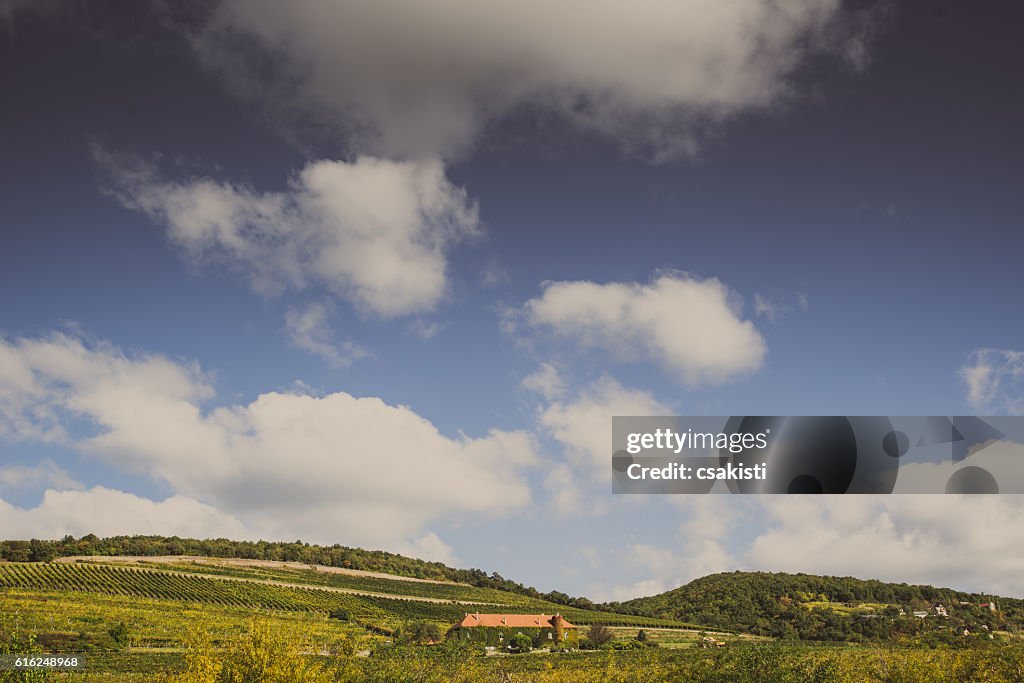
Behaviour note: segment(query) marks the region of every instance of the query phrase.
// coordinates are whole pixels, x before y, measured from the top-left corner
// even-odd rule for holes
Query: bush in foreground
[[[233,643],[220,658],[213,653],[212,644],[203,633],[193,634],[186,657],[186,667],[184,672],[169,679],[170,683],[328,683],[335,679],[328,675],[320,664],[301,654],[302,644],[294,636],[274,630],[267,621],[255,619],[244,637]]]

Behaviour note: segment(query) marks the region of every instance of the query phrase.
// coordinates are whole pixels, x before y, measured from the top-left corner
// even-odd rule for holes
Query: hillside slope
[[[469,612],[532,613],[562,613],[570,622],[581,626],[596,623],[624,626],[665,627],[688,627],[679,621],[568,607],[506,591],[465,585],[410,581],[372,576],[332,573],[312,565],[304,569],[221,565],[195,562],[169,563],[146,563],[143,557],[129,567],[122,561],[104,562],[102,557],[71,563],[0,563],[0,599],[9,591],[47,591],[135,597],[180,602],[290,612],[307,612],[333,616],[374,633],[387,633],[412,620],[425,620],[438,624],[442,631]]]
[[[774,637],[837,641],[916,638],[930,631],[961,632],[965,628],[973,632],[993,632],[999,629],[1017,629],[1024,625],[1024,601],[919,585],[900,584],[854,578],[759,572],[735,572],[709,575],[662,594],[606,605],[605,608],[634,614],[684,620]],[[914,611],[927,612],[926,616],[913,617]],[[987,606],[994,601],[997,607],[994,611]]]
[[[60,540],[0,540],[0,559],[12,562],[46,562],[59,558],[79,556],[183,557],[188,556],[255,560],[341,568],[401,577],[460,583],[510,592],[563,605],[587,609],[593,607],[593,603],[585,598],[572,597],[558,591],[544,593],[505,578],[495,572],[489,574],[479,569],[457,569],[438,562],[428,561],[379,550],[369,550],[338,545],[322,546],[302,542],[236,541],[225,539],[196,539],[156,536],[121,536],[102,538],[90,534],[77,539],[69,535]]]

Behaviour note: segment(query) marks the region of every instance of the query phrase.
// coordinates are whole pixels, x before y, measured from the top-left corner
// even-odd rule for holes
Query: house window
[[[552,633],[548,633],[548,639],[551,640],[553,639],[553,635]]]

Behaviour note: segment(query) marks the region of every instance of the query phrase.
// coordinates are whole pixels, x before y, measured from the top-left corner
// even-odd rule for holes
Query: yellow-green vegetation
[[[244,607],[270,610],[346,614],[349,621],[362,626],[389,631],[410,620],[426,620],[448,625],[458,620],[467,612],[554,613],[559,611],[573,623],[584,625],[594,623],[647,626],[686,626],[677,621],[573,608],[498,590],[374,578],[375,595],[355,593],[343,583],[352,577],[311,571],[281,570],[275,572],[237,567],[230,568],[230,575],[200,573],[207,565],[190,566],[188,572],[165,568],[108,565],[92,562],[70,564],[42,563],[0,563],[0,589],[55,590],[96,594],[132,596],[229,607]],[[463,597],[489,599],[476,602],[437,598],[436,590],[461,589]],[[314,577],[332,584],[308,585]]]
[[[662,648],[683,648],[697,646],[705,636],[730,645],[760,642],[769,642],[768,638],[750,635],[707,630],[658,628],[612,627],[615,642],[625,642],[638,640],[638,638]]]
[[[808,601],[795,603],[807,609],[827,609],[839,613],[848,615],[855,614],[863,614],[880,611],[889,606],[883,603],[838,603],[827,600],[822,601]]]
[[[654,650],[543,655],[534,654],[487,657],[458,646],[407,648],[382,648],[369,658],[341,658],[325,663],[315,674],[338,682],[399,683],[522,683],[537,681],[544,683],[636,682],[649,683],[700,681],[707,683],[801,683],[810,682],[893,683],[985,681],[999,683],[1024,680],[1024,651],[1006,648],[954,650],[835,648],[764,645],[749,645],[713,651],[695,649],[668,651]],[[223,655],[226,667],[238,655],[231,651]],[[302,668],[290,680],[304,680]]]
[[[83,651],[92,652],[116,650],[180,652],[190,634],[200,630],[218,646],[242,635],[254,613],[250,608],[216,606],[132,597],[89,594],[71,592],[11,590],[0,594],[4,614],[17,616],[23,631],[34,634],[36,643],[49,651]],[[358,643],[381,638],[369,634],[363,629],[314,612],[305,613],[265,610],[257,612],[272,626],[283,631],[304,633],[320,652],[348,651]],[[109,633],[121,624],[126,631],[125,642],[119,644]]]
[[[84,673],[0,673],[0,681],[80,680],[118,682],[163,680],[167,683],[242,683],[260,681],[419,683],[446,682],[676,681],[737,682],[840,681],[894,683],[957,681],[1024,682],[1024,644],[1015,638],[1014,601],[998,612],[949,600],[950,618],[894,617],[895,605],[859,595],[860,586],[849,581],[802,577],[778,580],[756,575],[736,575],[731,594],[725,581],[716,580],[697,596],[707,613],[735,621],[741,605],[757,607],[754,631],[769,632],[778,619],[843,642],[862,637],[877,624],[898,632],[900,645],[815,646],[707,627],[657,617],[670,614],[627,615],[557,604],[521,593],[455,583],[422,583],[364,574],[340,574],[310,567],[213,565],[206,562],[114,563],[94,562],[0,564],[0,653],[85,652],[89,667]],[[597,650],[511,652],[443,639],[443,634],[468,611],[561,612],[586,635],[603,623],[611,638]],[[921,588],[869,586],[877,596],[900,589],[897,603],[915,607],[933,598]],[[968,618],[979,625],[967,637],[959,630]],[[694,582],[690,592],[710,583]]]
[[[393,645],[356,627],[318,613],[262,611],[254,618],[252,609],[115,596],[17,590],[0,593],[3,608],[0,629],[5,647],[40,649],[38,636],[65,634],[91,644],[88,673],[37,675],[33,680],[0,673],[0,681],[43,680],[73,680],[118,682],[163,680],[169,683],[240,683],[264,681],[405,683],[478,682],[482,683],[628,681],[651,683],[692,680],[713,683],[816,681],[897,683],[957,681],[1024,682],[1024,646],[1004,643],[977,643],[965,648],[817,647],[779,644],[714,634],[730,641],[726,647],[672,649],[669,643],[690,641],[700,635],[680,629],[674,631],[646,630],[644,640],[664,641],[664,646],[624,651],[599,651],[487,656],[482,649],[449,642],[434,646]],[[637,639],[639,629],[613,629],[617,641]],[[128,644],[119,645],[112,634],[123,623]]]
[[[303,653],[311,644],[295,631],[287,631],[276,627],[268,621],[258,618],[253,620],[245,634],[231,642],[218,654],[214,649],[212,641],[203,631],[196,631],[190,638],[183,672],[165,677],[168,683],[328,683],[337,677],[329,675],[320,661]]]
[[[556,654],[531,654],[490,657],[457,646],[380,648],[369,657],[318,657],[302,655],[301,640],[256,624],[251,634],[219,651],[201,643],[187,654],[182,672],[162,677],[168,683],[243,683],[291,681],[353,683],[675,683],[681,681],[700,681],[704,683],[956,683],[983,681],[990,683],[1009,683],[1024,680],[1024,651],[1009,648],[958,650],[852,648],[750,645],[714,650],[664,650],[580,652]],[[160,680],[160,676],[123,673],[110,675],[71,675],[67,678],[121,682],[147,680]]]

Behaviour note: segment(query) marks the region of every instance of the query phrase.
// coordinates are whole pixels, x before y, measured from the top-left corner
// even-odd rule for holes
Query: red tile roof
[[[537,615],[519,614],[485,614],[476,613],[467,615],[457,624],[455,628],[474,627],[482,626],[487,627],[538,628],[553,628],[552,622],[553,616],[541,614]],[[567,628],[577,628],[562,617],[562,627]]]

